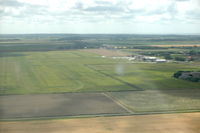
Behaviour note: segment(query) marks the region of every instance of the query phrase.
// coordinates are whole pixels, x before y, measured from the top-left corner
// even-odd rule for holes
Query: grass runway
[[[195,71],[199,70],[199,66],[193,66],[188,64],[167,63],[163,64],[141,63],[133,63],[127,60],[107,58],[103,58],[96,54],[78,50],[73,50],[69,51],[61,51],[39,52],[4,52],[0,53],[0,94],[24,94],[51,93],[74,92],[96,92],[119,91],[133,90],[154,89],[183,89],[198,88],[200,87],[200,83],[195,83],[187,81],[174,79],[172,76],[175,71],[182,70],[195,70]]]
[[[101,97],[105,97],[130,113],[148,113],[152,112],[183,111],[192,111],[200,109],[199,104],[200,106],[199,92],[200,84],[198,81],[197,83],[176,79],[172,77],[173,73],[179,70],[199,71],[199,66],[185,63],[137,63],[122,59],[113,59],[110,57],[103,58],[97,53],[93,53],[83,50],[69,50],[67,51],[30,52],[6,52],[0,53],[0,91],[1,97],[9,97],[7,104],[1,102],[2,106],[6,108],[0,112],[8,112],[3,115],[11,118],[16,117],[33,117],[25,112],[30,112],[35,116],[48,116],[48,113],[45,115],[41,113],[49,107],[42,106],[35,104],[37,107],[35,110],[28,107],[29,103],[23,103],[29,101],[35,103],[34,99],[37,101],[37,98],[24,98],[32,94],[43,102],[41,95],[44,95],[44,104],[47,99],[52,100],[47,96],[66,95],[66,98],[63,98],[63,104],[66,107],[59,106],[62,102],[58,102],[58,107],[62,107],[66,114],[60,110],[55,114],[51,113],[54,109],[49,110],[51,116],[61,115],[62,116],[69,116],[87,114],[92,114],[97,115],[102,113],[109,114],[121,113],[122,110],[113,110],[112,108],[107,107],[107,111],[102,110],[98,112],[98,108],[102,101],[98,99],[88,97],[89,101],[79,105],[78,101],[83,102],[88,99],[83,97],[83,101],[78,97],[72,97],[75,95],[70,92],[79,92],[76,94],[87,98],[88,93],[94,93],[98,94],[102,93],[107,94]],[[12,104],[19,112],[23,112],[17,105],[23,105],[28,108],[24,108],[24,113],[10,112],[5,110],[10,108]],[[90,111],[94,109],[94,112],[88,111],[81,113],[82,107],[86,110],[88,110],[81,105],[88,105]],[[93,105],[92,100],[96,101],[97,110]],[[53,100],[52,104],[47,102],[47,105],[54,107]],[[71,98],[71,102],[66,102],[67,97]],[[70,108],[68,108],[75,102],[77,104]],[[112,55],[115,54],[111,50]],[[17,94],[25,94],[23,95],[15,95]],[[23,102],[19,102],[18,98]],[[109,50],[105,52],[108,54]],[[17,99],[13,97],[18,97]]]

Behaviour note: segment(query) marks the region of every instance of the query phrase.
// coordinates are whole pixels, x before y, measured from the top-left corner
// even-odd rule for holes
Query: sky
[[[0,0],[0,34],[15,34],[48,33],[69,33],[86,34],[84,33],[110,34],[114,33],[119,34],[200,34],[200,0]]]

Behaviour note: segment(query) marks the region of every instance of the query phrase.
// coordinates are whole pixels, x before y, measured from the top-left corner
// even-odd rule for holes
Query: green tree
[[[184,61],[187,60],[183,57],[175,57],[175,60],[178,61]]]

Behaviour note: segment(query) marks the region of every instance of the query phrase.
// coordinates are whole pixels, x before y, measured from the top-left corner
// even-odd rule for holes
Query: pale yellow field
[[[109,117],[87,118],[72,119],[52,120],[25,121],[11,122],[0,122],[0,133],[200,133],[200,112],[198,113],[191,113],[169,114],[163,114],[147,115],[127,116]]]

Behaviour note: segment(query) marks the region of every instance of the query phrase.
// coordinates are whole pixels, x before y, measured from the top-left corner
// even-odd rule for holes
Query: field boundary
[[[113,97],[105,93],[102,93],[102,95],[103,95],[110,99],[118,105],[124,109],[128,112],[132,114],[133,112],[134,114],[134,112],[126,107],[126,105]]]
[[[140,91],[145,90],[133,84],[129,83],[125,81],[115,77],[109,74],[103,72],[92,67],[90,66],[93,65],[99,65],[97,64],[83,64],[90,69],[103,75],[109,77],[122,83],[130,87],[135,89],[136,90]]]
[[[85,114],[69,115],[45,116],[30,117],[26,117],[20,118],[21,117],[9,118],[0,118],[0,121],[20,121],[37,120],[41,120],[58,119],[69,119],[84,118],[101,117],[124,116],[141,115],[161,114],[165,114],[180,113],[187,113],[196,112],[200,112],[200,108],[192,109],[186,109],[166,110],[142,111],[135,111],[131,109],[124,103],[118,99],[112,96],[111,96],[105,92],[94,92],[100,94],[108,98],[114,102],[116,104],[125,110],[127,112],[119,113],[103,113],[89,114]],[[30,95],[36,95],[34,94],[27,94]],[[166,90],[169,91],[174,91],[172,90]],[[77,93],[78,92],[74,92],[72,93]],[[136,91],[131,91],[134,92]],[[47,95],[49,94],[44,94]],[[73,92],[69,92],[71,93]]]
[[[5,122],[20,121],[24,121],[41,120],[48,120],[65,119],[71,119],[84,118],[88,118],[105,117],[111,117],[124,116],[128,116],[145,115],[154,115],[167,114],[171,114],[188,113],[198,113],[200,112],[200,108],[199,110],[187,110],[171,111],[167,111],[153,112],[149,112],[131,113],[115,114],[117,113],[113,114],[97,114],[83,115],[79,115],[63,116],[52,116],[38,117],[34,117],[18,118],[12,118],[4,119],[0,119],[0,122]]]
[[[20,95],[37,95],[48,94],[46,95],[50,94],[48,95],[53,94],[59,94],[74,93],[100,93],[115,92],[130,92],[145,91],[149,90],[150,91],[157,90],[159,89],[144,89],[142,90],[113,90],[103,91],[105,90],[101,91],[83,91],[69,92],[58,92],[44,93],[29,93],[17,94],[19,93],[15,94],[0,94],[0,96],[5,96]],[[170,88],[172,89],[161,89],[159,90],[167,91],[184,90],[188,90],[187,88],[183,88],[179,89],[175,88]],[[188,89],[191,90],[195,90],[200,88],[190,88],[192,89]]]

